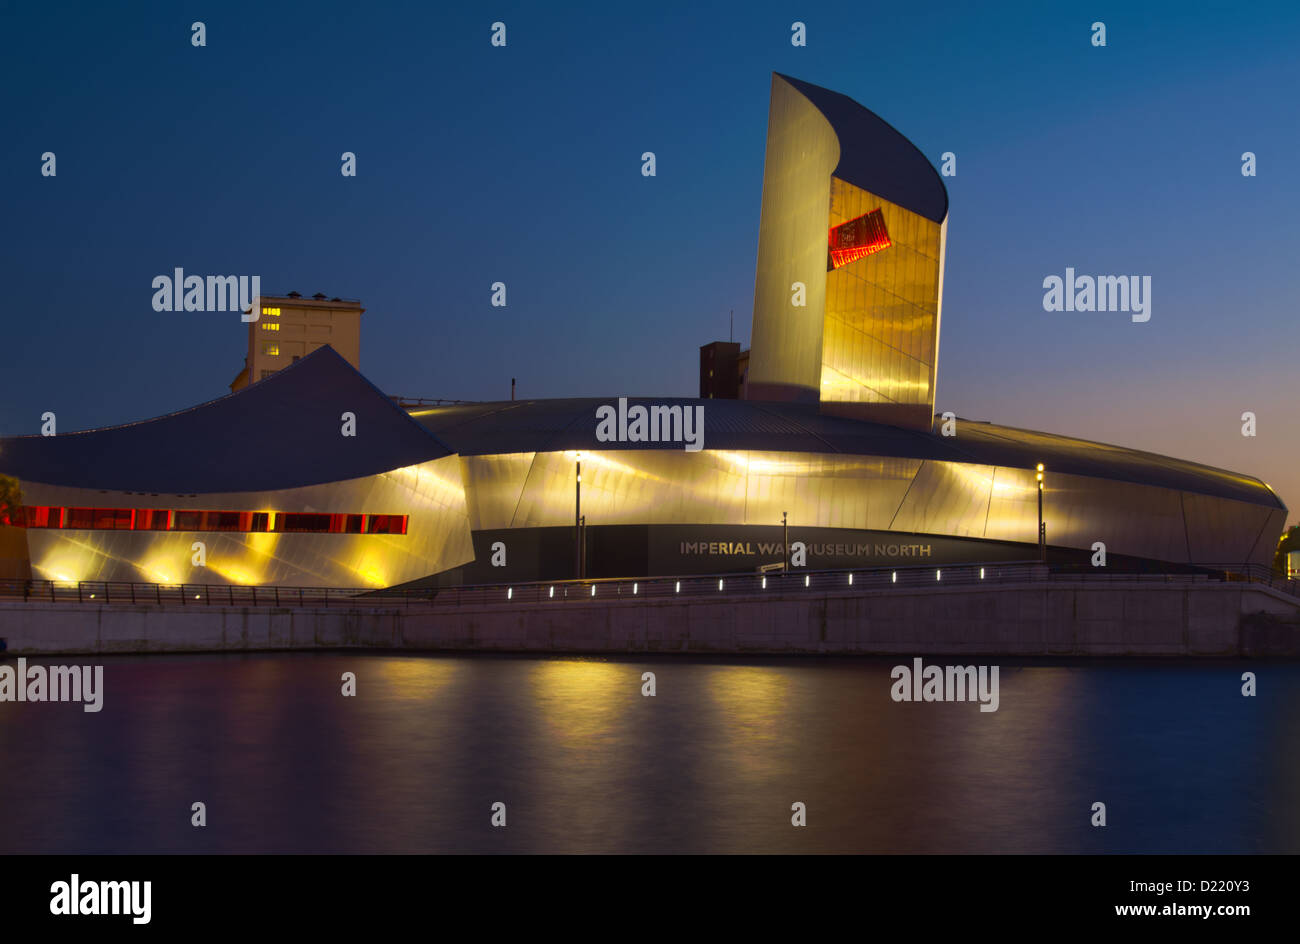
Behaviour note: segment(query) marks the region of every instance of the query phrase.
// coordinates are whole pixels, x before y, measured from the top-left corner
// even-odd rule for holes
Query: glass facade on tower
[[[939,295],[943,226],[837,178],[831,178],[830,221],[832,232],[850,221],[879,212],[890,244],[835,268],[827,274],[826,302],[822,330],[820,399],[825,409],[828,405],[878,403],[913,407],[914,423],[928,428],[932,412],[938,343]],[[828,411],[852,413],[832,406]]]

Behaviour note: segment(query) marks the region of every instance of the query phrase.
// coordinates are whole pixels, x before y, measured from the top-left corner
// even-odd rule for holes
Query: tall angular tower
[[[948,199],[940,174],[911,142],[872,112],[843,95],[774,72],[767,136],[747,398],[818,402],[822,411],[927,431],[932,427]]]

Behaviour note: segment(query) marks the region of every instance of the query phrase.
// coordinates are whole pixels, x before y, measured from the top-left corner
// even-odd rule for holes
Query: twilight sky
[[[1263,477],[1300,517],[1296,299],[1300,60],[1300,10],[1294,3],[847,3],[459,4],[320,3],[268,10],[259,3],[3,4],[0,23],[0,206],[7,313],[0,363],[0,435],[38,432],[41,412],[56,411],[61,432],[152,417],[222,395],[242,364],[246,331],[236,315],[153,312],[151,279],[181,266],[190,274],[260,274],[266,294],[321,292],[364,300],[362,369],[383,391],[409,396],[507,399],[512,375],[522,396],[696,395],[699,344],[727,337],[728,309],[736,309],[736,338],[748,345],[770,73],[776,70],[847,94],[887,119],[933,160],[953,150],[937,410],[1185,457]],[[1080,273],[1152,276],[1152,320],[1135,325],[1125,313],[1044,312],[1042,280],[1070,266]],[[489,306],[491,282],[508,283],[508,308]],[[808,47],[790,46],[792,21],[807,23]],[[340,176],[341,152],[356,152],[358,177]],[[507,47],[489,45],[492,21],[507,23]],[[658,177],[640,175],[640,154],[656,152]],[[1258,414],[1258,437],[1241,436],[1241,413]],[[57,178],[40,176],[42,152],[57,154]],[[207,47],[190,45],[190,23],[206,23]],[[1090,24],[1105,21],[1108,46],[1092,47]],[[1257,154],[1258,177],[1241,176],[1242,152]]]

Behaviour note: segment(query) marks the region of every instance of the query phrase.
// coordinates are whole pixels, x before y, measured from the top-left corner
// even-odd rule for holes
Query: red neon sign
[[[828,272],[892,246],[883,218],[882,210],[878,209],[829,230]]]

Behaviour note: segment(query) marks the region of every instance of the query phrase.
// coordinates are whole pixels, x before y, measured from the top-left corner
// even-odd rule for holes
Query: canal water
[[[982,713],[977,702],[904,702],[891,700],[891,669],[911,659],[609,658],[312,653],[95,657],[31,661],[41,664],[103,664],[103,710],[88,714],[79,704],[0,702],[0,853],[291,853],[571,852],[1188,853],[1300,852],[1300,663],[1147,661],[1000,664],[998,710]],[[1243,698],[1241,675],[1256,672],[1258,695]],[[205,805],[206,827],[192,826],[194,803]],[[1095,803],[1105,803],[1106,826],[1092,826]],[[344,673],[355,674],[356,696],[342,695]],[[806,826],[792,826],[793,804],[803,804]],[[491,825],[496,803],[504,804],[505,828]],[[654,697],[643,695],[645,672],[654,673]],[[945,657],[925,664],[978,662]]]

